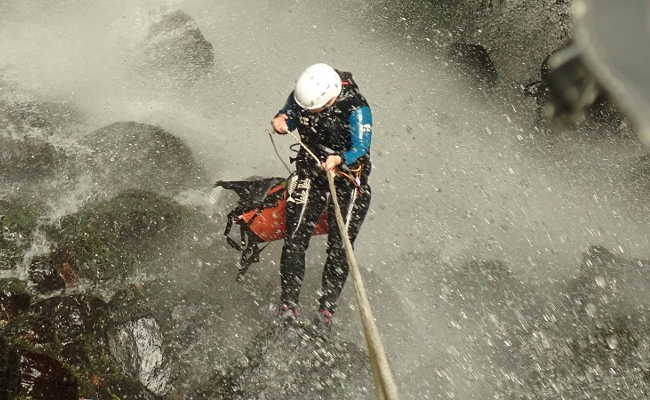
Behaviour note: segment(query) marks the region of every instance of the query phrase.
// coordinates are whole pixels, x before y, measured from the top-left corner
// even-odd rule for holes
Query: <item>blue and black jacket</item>
[[[328,155],[336,154],[341,156],[343,160],[343,166],[356,171],[360,166],[365,178],[370,172],[370,148],[372,136],[372,117],[370,107],[354,81],[351,73],[338,71],[342,81],[342,91],[334,105],[318,113],[313,113],[303,109],[296,103],[292,92],[289,96],[285,105],[276,115],[285,114],[289,117],[287,122],[290,130],[297,129],[304,144],[314,152],[321,160],[325,160]],[[315,163],[309,159],[302,148],[297,155],[297,169],[307,168],[313,169]]]

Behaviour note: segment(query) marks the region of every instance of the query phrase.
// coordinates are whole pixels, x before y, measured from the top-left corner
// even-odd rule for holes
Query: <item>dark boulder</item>
[[[76,213],[62,218],[59,225],[48,227],[48,237],[57,245],[50,257],[51,266],[61,274],[66,282],[72,284],[80,278],[96,282],[112,279],[121,279],[131,274],[136,266],[142,265],[152,253],[166,254],[166,245],[178,232],[183,222],[193,219],[191,211],[168,198],[153,193],[133,190],[124,192],[112,199],[86,207]]]
[[[56,270],[50,261],[50,256],[37,256],[32,259],[29,269],[29,276],[33,286],[34,290],[40,293],[47,293],[64,289],[66,285],[64,280],[60,273]]]
[[[24,282],[14,279],[8,279],[6,280],[0,280],[0,326],[6,325],[19,315],[25,312],[29,309],[31,302],[31,297]]]
[[[476,86],[479,88],[488,89],[494,87],[498,80],[498,76],[496,68],[486,48],[478,44],[458,42],[451,45],[448,50],[448,56],[451,63],[468,81],[471,86]]]
[[[212,69],[214,62],[214,50],[212,44],[206,40],[195,21],[187,14],[180,10],[163,14],[156,22],[152,24],[141,48],[141,53],[138,61],[137,68],[142,74],[150,79],[152,73],[156,78],[183,85],[192,83]]]
[[[85,346],[89,348],[101,347],[103,340],[101,340],[106,324],[105,318],[106,304],[101,300],[93,296],[78,295],[74,296],[57,296],[33,304],[27,313],[22,314],[8,325],[5,334],[12,339],[19,339],[28,344],[60,359],[71,365],[80,365],[87,362],[92,355],[87,352]]]
[[[65,368],[63,364],[56,360],[46,355],[33,352],[23,351],[19,351],[20,361],[18,368],[19,385],[17,391],[18,398],[26,398],[44,400],[51,399],[55,395],[57,400],[79,400],[79,390],[77,381],[73,374]]]
[[[79,400],[79,391],[77,381],[73,374],[59,362],[44,354],[25,350],[8,342],[4,337],[0,335],[0,400],[11,400],[17,398],[24,398],[46,400],[55,397],[61,400]]]
[[[136,380],[124,374],[118,362],[111,357],[106,333],[112,324],[109,318],[107,304],[99,298],[85,295],[59,296],[46,299],[34,304],[28,312],[21,315],[10,323],[3,332],[9,343],[18,343],[24,351],[40,354],[35,360],[35,365],[48,374],[42,378],[48,381],[61,382],[59,378],[67,375],[52,366],[65,365],[78,380],[79,396],[85,398],[110,399],[115,397],[149,400],[156,397],[150,393]],[[26,375],[27,382],[39,383]],[[31,368],[31,364],[26,365]]]
[[[173,195],[185,189],[194,187],[202,182],[203,172],[194,159],[190,149],[180,139],[159,127],[135,122],[117,122],[90,133],[82,142],[92,148],[92,156],[89,161],[96,184],[101,190],[113,193],[129,189],[138,189]]]
[[[50,143],[40,138],[32,137],[24,137],[19,139],[10,137],[0,136],[0,147],[2,150],[0,153],[0,176],[12,180],[40,179],[52,176],[53,172],[62,165],[65,159],[65,155],[59,151]]]
[[[537,105],[537,122],[542,124],[548,122],[559,122],[565,125],[575,125],[584,121],[600,123],[610,123],[618,127],[623,120],[623,116],[611,100],[611,96],[606,91],[586,65],[583,56],[573,44],[569,43],[551,53],[543,60],[540,70],[540,80],[528,84],[524,89],[525,94],[535,98]]]

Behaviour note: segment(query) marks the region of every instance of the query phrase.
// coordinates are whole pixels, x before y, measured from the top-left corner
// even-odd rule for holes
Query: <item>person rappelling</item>
[[[371,171],[370,148],[372,133],[372,117],[370,107],[349,72],[341,72],[323,63],[310,66],[300,75],[294,88],[281,110],[272,119],[273,130],[280,136],[298,130],[300,144],[294,157],[295,169],[288,178],[268,178],[249,181],[218,181],[216,185],[236,192],[239,196],[239,204],[229,214],[224,234],[229,244],[241,252],[238,278],[242,278],[251,264],[258,262],[261,251],[272,241],[284,239],[280,270],[281,297],[277,311],[278,321],[289,323],[297,322],[301,311],[299,297],[305,273],[305,253],[313,234],[327,234],[327,257],[322,274],[322,292],[319,302],[319,310],[314,322],[319,327],[330,328],[338,299],[348,276],[349,266],[335,216],[335,210],[327,178],[327,170],[334,173],[337,198],[349,239],[353,243],[357,236],[369,207],[372,192],[367,180]],[[239,225],[241,234],[238,242],[229,234],[234,225]]]
[[[322,291],[316,323],[330,328],[340,294],[347,279],[349,268],[341,238],[335,222],[334,209],[328,186],[326,171],[336,171],[336,187],[339,204],[351,243],[356,239],[369,207],[371,194],[368,178],[371,171],[370,152],[372,133],[372,117],[370,107],[349,72],[341,72],[323,63],[310,66],[300,75],[284,106],[271,121],[274,131],[279,134],[286,134],[290,131],[297,130],[303,145],[299,150],[295,159],[296,177],[290,184],[286,207],[284,244],[281,257],[281,293],[278,315],[281,320],[294,320],[300,315],[299,297],[305,272],[305,253],[316,225],[322,213],[326,209],[328,222],[327,257],[322,274]],[[321,166],[314,161],[313,154],[320,160]]]

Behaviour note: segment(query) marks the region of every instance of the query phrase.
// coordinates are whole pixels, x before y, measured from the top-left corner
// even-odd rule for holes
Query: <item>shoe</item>
[[[319,333],[327,335],[331,332],[333,324],[333,314],[330,310],[324,309],[320,309],[313,322],[314,328]]]
[[[289,303],[282,303],[278,309],[276,321],[280,323],[285,324],[293,324],[297,323],[300,315],[300,309],[297,304]]]

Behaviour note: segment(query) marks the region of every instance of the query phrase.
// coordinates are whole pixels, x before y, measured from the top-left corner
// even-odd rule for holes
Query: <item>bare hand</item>
[[[276,133],[281,134],[287,134],[288,132],[288,123],[287,125],[288,116],[285,114],[279,114],[279,115],[275,117],[272,121],[272,126]]]
[[[327,157],[326,161],[322,163],[322,165],[325,170],[332,171],[339,165],[342,163],[342,159],[340,156],[336,155],[331,155]]]

